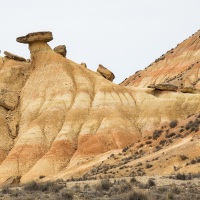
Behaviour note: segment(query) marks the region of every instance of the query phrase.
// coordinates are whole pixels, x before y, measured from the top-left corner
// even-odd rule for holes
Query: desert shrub
[[[126,182],[120,182],[119,186],[121,187],[119,187],[120,193],[125,193],[126,191],[126,193],[130,191],[132,187],[131,184],[125,181]]]
[[[153,142],[151,141],[146,141],[146,144],[151,144]]]
[[[64,186],[64,185],[59,184],[55,182],[50,182],[38,183],[34,181],[33,181],[29,183],[28,183],[24,186],[24,190],[31,191],[40,191],[44,192],[46,191],[57,192],[61,190]]]
[[[139,147],[140,148],[144,146],[144,144],[140,144]]]
[[[152,187],[157,185],[156,184],[154,180],[150,179],[149,179],[147,183],[148,187]]]
[[[129,148],[130,147],[124,147],[122,150],[122,152],[126,152]]]
[[[115,195],[120,194],[120,186],[119,185],[115,185],[111,187],[109,191],[109,196],[111,196]]]
[[[185,127],[186,130],[189,130],[190,128],[189,124],[188,126],[187,124]]]
[[[100,184],[100,189],[101,187],[103,191],[104,190],[108,191],[112,185],[112,184],[109,179],[103,179]]]
[[[19,196],[23,195],[22,191],[18,189],[13,189],[15,190],[10,190],[10,196],[13,197],[21,197]]]
[[[192,164],[196,164],[197,163],[196,159],[192,159],[190,163]]]
[[[44,175],[40,175],[39,178],[40,179],[42,179],[46,177]]]
[[[181,133],[185,130],[181,128],[179,132]]]
[[[153,165],[148,163],[146,166],[146,168],[150,168],[154,166]]]
[[[183,160],[183,161],[187,159],[188,159],[188,157],[184,155],[180,155],[181,160]]]
[[[175,178],[178,180],[186,180],[186,175],[184,174],[179,173],[175,175]]]
[[[1,192],[4,194],[8,194],[12,192],[11,191],[9,187],[7,186],[5,186],[3,187]]]
[[[147,196],[145,194],[133,191],[131,192],[128,194],[127,193],[127,198],[125,199],[130,200],[147,200]]]
[[[24,190],[31,191],[36,191],[40,190],[39,184],[37,182],[33,181],[28,183],[24,186]]]
[[[173,192],[171,193],[177,194],[177,195],[181,193],[180,189],[178,187],[174,186],[175,187],[172,187],[171,191]]]
[[[189,121],[185,127],[186,130],[190,130],[190,132],[194,132],[193,131],[197,132],[199,129],[199,121]]]
[[[140,162],[135,166],[137,167],[142,166],[142,163]]]
[[[200,178],[200,172],[198,173],[194,173],[190,174],[191,178],[192,179],[196,178]]]
[[[137,181],[135,177],[133,177],[130,179],[130,183],[136,183]]]
[[[169,125],[171,128],[175,128],[177,126],[178,122],[177,120],[172,120]]]
[[[164,145],[166,142],[166,140],[161,140],[159,143],[160,145]]]
[[[66,190],[65,190],[61,192],[61,196],[66,199],[68,200],[72,200],[73,198],[73,194],[70,192]]]
[[[196,160],[199,164],[200,163],[200,156],[196,158]]]
[[[174,200],[174,196],[173,192],[169,191],[171,192],[167,193],[167,195],[166,199],[169,200]]]
[[[173,133],[166,134],[166,138],[170,138],[176,135],[176,133],[175,132],[171,132]]]
[[[163,132],[163,130],[156,130],[153,132],[153,136],[152,136],[154,140],[155,140],[160,137],[160,136]]]
[[[176,138],[180,138],[181,136],[181,134],[178,134],[174,137]]]
[[[158,145],[157,147],[156,145],[156,151],[160,151],[158,150],[162,149],[162,147]]]

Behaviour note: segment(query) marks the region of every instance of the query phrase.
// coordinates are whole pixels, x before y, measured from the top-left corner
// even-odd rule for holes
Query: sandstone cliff
[[[39,178],[42,174],[42,176],[50,177],[59,173],[67,173],[68,169],[79,167],[88,160],[107,152],[125,147],[136,143],[143,138],[148,136],[155,128],[172,120],[178,120],[185,119],[188,115],[200,111],[200,94],[190,94],[171,91],[155,91],[152,88],[142,89],[117,85],[106,79],[96,72],[94,72],[66,58],[58,52],[52,50],[47,42],[53,39],[52,32],[39,32],[26,35],[17,39],[18,42],[24,43],[28,43],[31,55],[31,62],[13,60],[13,58],[4,57],[0,59],[0,87],[1,91],[0,100],[0,155],[0,182],[6,181],[9,177],[22,176],[21,182]],[[197,60],[199,55],[199,51],[191,57],[192,62]],[[182,67],[186,69],[190,60],[184,63],[182,59]],[[148,85],[146,81],[142,86]]]

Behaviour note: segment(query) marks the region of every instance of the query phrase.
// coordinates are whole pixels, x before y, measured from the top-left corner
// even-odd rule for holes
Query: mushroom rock
[[[67,52],[66,47],[65,45],[60,45],[56,47],[53,49],[53,50],[58,53],[62,55],[64,57],[66,57]]]
[[[22,57],[16,55],[6,51],[4,51],[5,56],[10,59],[12,59],[18,61],[26,61],[26,59]]]
[[[111,81],[112,82],[114,80],[115,76],[112,72],[103,66],[104,65],[99,64],[99,66],[97,70],[97,72],[98,72],[106,79]]]
[[[15,40],[20,43],[30,44],[30,43],[38,41],[43,42],[48,42],[54,39],[53,38],[52,32],[32,32],[34,33],[30,33],[25,36],[19,37]]]

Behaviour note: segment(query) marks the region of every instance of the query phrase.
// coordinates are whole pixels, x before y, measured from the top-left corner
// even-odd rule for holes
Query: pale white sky
[[[61,44],[66,44],[68,52],[67,57],[77,63],[86,62],[89,68],[93,70],[97,70],[98,64],[102,64],[113,72],[116,77],[114,82],[119,83],[131,75],[136,71],[144,68],[165,52],[169,50],[200,29],[200,0],[31,0],[12,0],[8,1],[1,1],[1,15],[0,48],[2,52],[6,50],[18,55],[29,58],[29,51],[27,46],[16,42],[16,38],[31,32],[42,31],[53,31],[54,40],[49,43],[52,48]]]

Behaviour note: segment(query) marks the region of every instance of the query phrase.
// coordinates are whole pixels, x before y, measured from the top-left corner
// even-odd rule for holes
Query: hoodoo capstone
[[[53,41],[53,37],[52,32],[32,32],[34,33],[30,33],[25,36],[19,37],[16,39],[17,42],[22,43],[28,43],[28,44],[36,41],[47,42],[51,41],[52,39]]]

